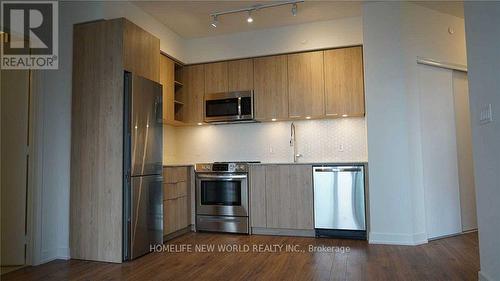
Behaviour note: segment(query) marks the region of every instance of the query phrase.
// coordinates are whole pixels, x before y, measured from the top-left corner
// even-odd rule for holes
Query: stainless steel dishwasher
[[[316,237],[334,237],[366,240],[365,188],[364,171],[364,165],[350,165],[348,166],[313,166],[313,172],[314,194],[314,218]]]

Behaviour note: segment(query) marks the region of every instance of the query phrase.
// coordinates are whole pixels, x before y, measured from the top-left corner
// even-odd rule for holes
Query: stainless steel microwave
[[[216,123],[239,122],[249,122],[254,121],[254,106],[253,91],[237,91],[233,92],[205,94],[204,105],[204,121],[211,123],[218,122]]]

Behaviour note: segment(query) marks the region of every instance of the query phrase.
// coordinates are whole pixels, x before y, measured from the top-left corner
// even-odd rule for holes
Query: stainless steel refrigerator
[[[364,165],[353,165],[351,166],[313,166],[314,203],[314,219],[316,236],[324,236],[357,239],[366,239],[365,182]]]
[[[123,260],[131,260],[150,252],[150,246],[155,244],[162,243],[163,235],[162,146],[163,139],[162,116],[162,86],[155,82],[125,71],[124,82],[124,127],[123,166],[124,170],[123,227]]]

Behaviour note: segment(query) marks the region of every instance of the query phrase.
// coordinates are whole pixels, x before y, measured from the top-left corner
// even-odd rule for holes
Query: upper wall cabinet
[[[288,79],[289,101],[289,118],[318,117],[324,116],[325,111],[324,102],[324,79],[323,56],[323,51],[315,51],[288,55]]]
[[[205,65],[205,75],[204,73],[205,81],[205,93],[211,93],[228,92],[228,62],[218,62],[216,63],[210,63]]]
[[[123,63],[125,69],[134,73],[135,74],[160,83],[159,76],[159,72],[160,54],[159,50],[160,46],[160,40],[151,34],[129,21],[124,19],[120,19],[123,21]]]
[[[194,65],[190,66],[185,66],[182,71],[183,73],[183,80],[184,86],[182,90],[183,92],[185,105],[184,122],[189,124],[193,124],[203,122],[203,110],[205,87],[204,81],[205,71],[204,65]]]
[[[254,89],[254,82],[253,78],[254,68],[254,64],[253,59],[241,59],[243,60],[228,61],[228,91],[241,91],[250,90]]]
[[[160,77],[160,82],[162,86],[163,94],[163,118],[165,122],[169,123],[174,121],[174,74],[175,64],[173,60],[164,55],[160,55],[160,71],[159,69]]]
[[[363,65],[362,52],[362,47],[351,47],[324,51],[325,94],[325,108],[327,116],[340,116],[344,115],[353,116],[361,116],[365,115],[364,96]]]
[[[236,91],[253,90],[253,59],[244,59],[238,60],[221,62],[205,64],[205,93],[217,93],[231,91]]]
[[[255,113],[256,119],[262,121],[276,119],[288,119],[288,92],[287,55],[281,55],[279,56],[274,56],[258,58],[254,59],[254,85]]]

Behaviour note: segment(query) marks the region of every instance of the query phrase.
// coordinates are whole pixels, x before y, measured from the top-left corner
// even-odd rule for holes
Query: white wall
[[[500,125],[499,121],[500,95],[500,2],[465,2],[465,25],[467,33],[468,57],[468,70],[470,97],[471,120],[473,141],[473,152],[476,190],[479,233],[480,259],[481,265],[480,280],[500,280],[500,244],[498,238],[500,231],[500,151],[498,147],[500,140]],[[494,122],[483,125],[479,124],[480,109],[485,104],[492,104]]]
[[[59,70],[35,71],[36,81],[40,80],[38,96],[40,102],[38,115],[34,118],[38,132],[36,138],[40,140],[38,144],[41,151],[37,154],[41,156],[40,175],[37,184],[41,194],[41,219],[39,252],[34,253],[35,263],[41,263],[57,258],[69,258],[69,202],[70,180],[71,108],[72,84],[72,44],[73,24],[77,23],[106,18],[126,17],[131,19],[145,29],[149,30],[159,37],[165,51],[181,59],[183,58],[183,42],[178,40],[175,34],[160,23],[131,4],[126,2],[73,2],[61,1],[59,5],[60,24],[59,29]]]
[[[176,148],[169,147],[165,148],[165,164],[184,164],[219,161],[258,161],[270,163],[285,162],[293,162],[293,148],[289,146],[291,122],[272,122],[268,123],[236,124],[230,125],[210,125],[198,127],[192,127],[174,128],[166,133],[166,139],[172,139],[172,133],[176,141],[172,145]],[[366,126],[364,118],[345,118],[347,119],[295,121],[297,151],[303,155],[298,162],[367,162],[366,137]],[[343,151],[338,151],[341,144]]]
[[[211,37],[191,39],[186,41],[187,52],[186,63],[193,63],[213,61],[266,55],[334,47],[357,45],[361,44],[363,39],[362,24],[362,17],[353,17],[327,21],[318,22],[247,32]]]
[[[367,119],[368,137],[368,157],[370,161],[370,215],[371,219],[370,242],[375,243],[417,244],[426,242],[421,135],[419,108],[416,58],[420,56],[457,64],[466,64],[463,19],[440,13],[411,3],[389,2],[372,2],[364,4],[363,24]],[[449,27],[454,28],[455,32],[452,36],[448,32]]]

